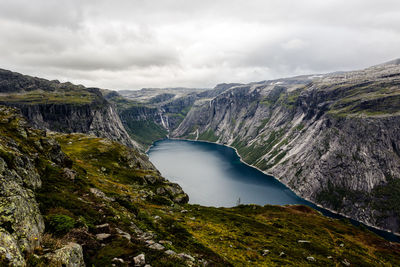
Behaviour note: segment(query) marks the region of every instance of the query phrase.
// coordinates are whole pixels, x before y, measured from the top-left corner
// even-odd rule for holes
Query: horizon
[[[9,71],[23,75],[30,76],[36,78],[45,79],[49,81],[57,81],[61,83],[71,83],[77,86],[83,86],[87,88],[97,88],[102,90],[119,91],[137,91],[149,89],[152,90],[177,89],[200,90],[211,90],[215,88],[220,85],[227,84],[233,84],[235,83],[245,85],[245,84],[266,82],[292,78],[305,76],[322,75],[338,73],[343,73],[362,70],[368,68],[384,64],[389,63],[393,61],[400,61],[400,58],[396,58],[391,60],[379,63],[361,68],[352,70],[338,70],[325,73],[310,73],[300,74],[292,76],[280,77],[270,79],[255,81],[251,81],[247,83],[241,82],[231,82],[227,81],[219,83],[207,88],[193,87],[174,86],[158,87],[144,87],[136,89],[126,89],[110,88],[106,88],[94,85],[95,86],[88,86],[84,84],[76,83],[69,80],[61,80],[56,77],[53,78],[41,77],[25,73],[23,73],[13,70],[2,68],[0,70],[4,70]]]

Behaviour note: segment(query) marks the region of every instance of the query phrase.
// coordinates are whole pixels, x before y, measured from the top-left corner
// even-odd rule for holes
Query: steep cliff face
[[[57,81],[50,81],[23,75],[4,70],[0,70],[0,104],[17,107],[21,110],[23,115],[28,119],[31,124],[37,128],[69,133],[76,132],[87,133],[117,141],[130,146],[138,146],[135,142],[131,140],[113,106],[107,102],[97,88],[86,88],[81,85],[77,86],[70,83],[60,83]]]
[[[326,207],[371,225],[398,232],[400,223],[399,218],[400,212],[398,199],[400,180],[400,159],[399,155],[400,135],[400,66],[395,64],[386,64],[355,72],[314,76],[306,76],[232,87],[213,98],[197,101],[179,127],[173,132],[173,136],[217,142],[235,147],[245,161],[276,177],[300,195]]]
[[[45,165],[49,164],[60,168],[69,167],[71,162],[68,159],[61,151],[60,146],[52,139],[46,138],[44,131],[34,130],[28,127],[26,121],[16,110],[0,106],[0,192],[0,265],[5,266],[26,266],[26,257],[34,252],[34,249],[41,245],[45,225],[43,217],[40,212],[38,203],[35,197],[35,192],[40,189],[42,185],[41,174]]]

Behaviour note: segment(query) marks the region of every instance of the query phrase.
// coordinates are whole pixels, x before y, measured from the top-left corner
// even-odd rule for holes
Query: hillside
[[[19,108],[24,116],[28,119],[31,124],[37,128],[67,133],[76,132],[92,134],[118,141],[129,146],[138,146],[135,142],[131,140],[120,120],[118,115],[114,108],[102,95],[98,88],[87,88],[81,85],[74,85],[68,82],[64,83],[29,76],[5,70],[0,70],[0,104],[11,106]]]
[[[186,204],[188,198],[179,186],[165,180],[143,154],[134,149],[110,140],[82,134],[53,133],[48,137],[44,131],[32,129],[18,111],[8,107],[0,106],[0,175],[1,179],[0,262],[2,266],[113,266],[143,266],[147,264],[155,266],[277,266],[282,264],[312,266],[347,264],[369,266],[384,265],[393,266],[400,261],[400,245],[386,241],[365,229],[355,227],[345,221],[326,218],[310,208],[302,206],[264,206],[250,205],[233,208],[211,208]]]

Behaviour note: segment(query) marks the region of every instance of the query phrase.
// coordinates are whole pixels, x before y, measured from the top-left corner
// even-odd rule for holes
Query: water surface
[[[220,207],[231,207],[237,205],[240,198],[240,203],[245,204],[257,204],[261,205],[270,204],[282,205],[289,204],[306,204],[304,200],[297,196],[284,185],[271,176],[266,175],[254,168],[242,163],[234,150],[228,147],[210,143],[181,140],[168,140],[156,141],[148,153],[151,161],[159,169],[163,176],[167,178],[171,181],[180,184],[185,192],[189,195],[189,203]]]
[[[228,207],[236,206],[240,200],[240,204],[257,204],[261,205],[270,204],[276,205],[297,204],[307,205],[322,212],[326,216],[341,219],[345,217],[333,213],[317,206],[299,197],[284,185],[274,178],[261,172],[256,169],[241,162],[239,157],[233,149],[228,147],[216,144],[196,141],[176,140],[165,139],[160,141],[155,142],[148,152],[149,157],[152,163],[160,170],[161,174],[169,180],[178,183],[189,196],[189,203],[196,204],[200,204],[205,206]],[[369,229],[389,240],[399,242],[399,237],[388,232],[366,226]],[[357,221],[349,219],[349,221],[355,225],[361,225]]]

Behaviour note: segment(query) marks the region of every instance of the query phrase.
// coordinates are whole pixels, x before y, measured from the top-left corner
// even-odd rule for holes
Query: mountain
[[[19,108],[24,116],[28,119],[31,124],[37,128],[68,133],[76,132],[93,134],[97,136],[109,138],[130,146],[138,146],[136,142],[132,141],[123,126],[117,113],[114,108],[102,95],[98,88],[87,88],[81,85],[74,85],[68,82],[64,83],[37,78],[5,70],[0,70],[0,104],[11,106]]]
[[[170,134],[168,133],[178,127],[196,100],[203,98],[209,91],[202,89],[176,88],[167,88],[163,89],[144,89],[137,91],[119,91],[119,92],[103,90],[102,92],[106,99],[115,106],[124,126],[131,138],[141,144],[144,150],[151,145],[154,141],[165,138]]]
[[[329,209],[370,225],[395,232],[400,232],[400,201],[398,197],[400,193],[400,67],[397,60],[358,71],[304,76],[233,86],[218,94],[197,100],[180,125],[171,133],[172,137],[210,141],[231,146],[235,148],[244,161],[275,177],[288,186],[300,196]]]
[[[110,140],[80,133],[51,133],[32,128],[21,113],[16,109],[0,105],[0,266],[144,266],[148,263],[152,266],[228,266],[329,265],[350,264],[358,266],[395,265],[400,261],[400,245],[386,241],[365,229],[356,227],[345,221],[326,218],[311,208],[303,206],[270,206],[244,205],[233,208],[215,208],[186,204],[188,197],[179,186],[164,179],[144,154],[135,149]]]

